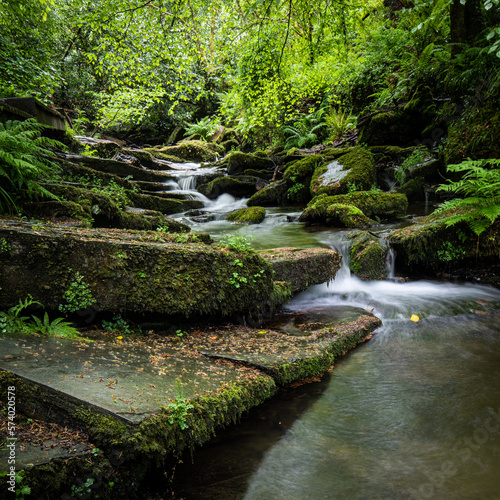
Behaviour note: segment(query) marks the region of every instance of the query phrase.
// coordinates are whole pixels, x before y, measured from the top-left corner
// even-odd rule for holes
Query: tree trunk
[[[484,21],[482,13],[480,0],[466,0],[465,5],[461,5],[460,0],[454,0],[450,7],[450,25],[452,49],[452,55],[456,55],[462,51],[464,45],[473,45],[479,34],[484,29]]]

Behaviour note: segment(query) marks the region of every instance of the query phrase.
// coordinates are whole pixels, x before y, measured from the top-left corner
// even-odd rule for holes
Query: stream
[[[175,498],[192,499],[200,498],[261,500],[340,499],[429,499],[491,500],[499,498],[500,484],[500,290],[475,284],[458,284],[429,281],[362,281],[351,275],[344,258],[344,265],[333,282],[312,287],[298,295],[284,308],[284,312],[313,314],[334,318],[343,310],[355,308],[372,312],[384,322],[371,339],[337,362],[333,371],[320,381],[281,393],[277,398],[254,410],[244,422],[229,429],[178,467],[174,484]],[[252,227],[231,225],[219,215],[244,205],[245,200],[223,197],[206,205],[205,211],[218,214],[207,223],[189,222],[194,231],[208,232],[216,239],[229,231],[248,233],[255,238],[254,248],[269,248],[283,246],[345,248],[343,231],[333,229],[315,230],[293,221],[298,214],[297,209],[271,208],[264,223]],[[393,225],[374,229],[379,233],[392,229]],[[412,314],[418,316],[418,321],[411,321]]]

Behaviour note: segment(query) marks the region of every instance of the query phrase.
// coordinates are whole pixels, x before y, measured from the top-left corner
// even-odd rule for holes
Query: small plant
[[[175,422],[179,426],[181,430],[185,430],[189,428],[186,417],[188,416],[190,410],[195,407],[190,403],[186,399],[183,394],[182,384],[177,380],[176,385],[178,396],[169,405],[163,408],[169,413],[167,420],[173,426]]]
[[[35,316],[32,316],[34,323],[29,327],[32,332],[47,336],[53,336],[69,338],[80,338],[79,332],[68,322],[63,321],[63,318],[57,318],[51,322],[46,311],[42,320]]]
[[[0,241],[0,253],[7,253],[11,251],[12,250],[12,246],[9,244],[5,238],[1,238]]]
[[[487,229],[492,226],[500,215],[500,159],[480,160],[468,160],[459,164],[449,165],[447,169],[450,172],[464,174],[460,181],[448,181],[448,184],[439,185],[438,191],[444,191],[463,196],[465,198],[456,198],[445,202],[439,206],[435,213],[441,213],[445,211],[454,212],[447,218],[446,225],[449,227],[462,222],[467,223],[471,229],[478,237]]]
[[[186,332],[181,329],[177,329],[176,332],[176,336],[180,339],[182,339],[186,334],[187,336],[187,332]]]
[[[81,486],[72,485],[71,490],[71,496],[76,497],[84,498],[88,498],[92,491],[91,488],[95,481],[95,479],[93,478],[88,478],[85,482],[80,485]]]
[[[219,118],[207,116],[195,123],[187,123],[187,127],[184,136],[196,135],[200,135],[202,140],[206,141],[208,137],[212,134],[216,132],[220,125]]]
[[[400,166],[394,171],[394,176],[399,185],[402,186],[406,181],[408,174],[417,166],[423,163],[428,159],[428,155],[422,149],[417,149],[412,152],[410,156],[406,158]]]
[[[443,262],[449,262],[463,258],[466,254],[466,250],[460,245],[456,245],[446,240],[443,244],[443,249],[437,251],[437,255],[439,259]]]
[[[301,183],[297,183],[290,187],[287,192],[287,199],[290,201],[294,201],[297,197],[306,187]]]
[[[147,274],[144,272],[140,272],[139,271],[138,276],[142,278],[147,278]]]
[[[220,243],[221,246],[240,252],[245,252],[250,253],[254,251],[251,245],[251,240],[255,238],[248,236],[226,235],[221,238]]]
[[[25,479],[25,470],[15,471],[14,480],[16,484],[15,487],[15,498],[19,500],[23,500],[27,496],[31,495],[31,488],[23,483]],[[8,471],[0,471],[0,478],[4,478],[8,475]]]
[[[23,198],[33,199],[43,196],[55,199],[58,198],[38,183],[43,177],[53,177],[59,169],[58,165],[49,158],[55,157],[54,153],[46,148],[51,147],[66,148],[62,143],[40,136],[40,132],[47,127],[39,123],[34,119],[29,119],[22,122],[18,121],[8,121],[4,123],[0,122],[0,211],[17,211],[17,202]]]
[[[165,226],[159,225],[156,229],[157,232],[166,233],[168,234],[170,231],[168,226]]]
[[[348,193],[352,193],[360,190],[360,189],[355,182],[348,182],[347,185]]]
[[[133,333],[133,330],[125,319],[123,319],[121,315],[115,315],[111,321],[107,321],[103,320],[102,323],[103,328],[108,331],[117,334],[123,335],[127,335]]]
[[[293,123],[293,125],[288,125],[283,128],[283,132],[288,136],[285,143],[285,150],[294,147],[302,148],[314,145],[318,143],[323,134],[319,131],[326,129],[327,123],[324,117],[325,111],[324,107],[319,109],[302,117]]]
[[[67,289],[63,293],[64,304],[59,304],[59,310],[64,313],[72,313],[90,308],[96,301],[89,288],[89,284],[84,281],[84,277],[78,271],[74,272],[70,267],[68,271],[73,274],[72,279]]]
[[[329,139],[333,141],[339,139],[346,134],[354,129],[356,125],[356,119],[349,111],[340,109],[338,110],[333,107],[329,108],[325,118],[327,124],[330,130],[331,130]]]
[[[29,317],[20,315],[24,310],[33,305],[43,305],[39,302],[34,300],[30,294],[24,300],[20,299],[18,304],[9,308],[7,312],[0,311],[0,332],[9,334],[18,333],[30,333],[30,330],[27,321]]]

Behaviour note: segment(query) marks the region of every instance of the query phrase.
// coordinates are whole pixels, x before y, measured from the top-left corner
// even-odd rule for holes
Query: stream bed
[[[500,290],[479,285],[432,282],[362,281],[352,276],[345,264],[332,283],[315,286],[296,296],[284,309],[290,314],[314,314],[322,318],[337,317],[340,309],[363,308],[384,321],[372,339],[337,362],[332,372],[316,382],[282,392],[277,398],[254,410],[244,422],[231,428],[178,467],[173,487],[175,498],[192,499],[300,500],[305,499],[427,499],[493,500],[499,498],[500,484],[500,296]],[[232,225],[218,217],[205,224],[192,224],[194,231],[209,232],[216,240],[222,232],[233,231],[254,235],[256,248],[323,246],[342,249],[344,232],[335,230],[318,231],[293,221],[295,213],[289,209],[270,209],[264,223],[251,228]],[[211,205],[226,209],[234,200],[226,198]],[[382,233],[396,226],[386,226],[373,230]]]

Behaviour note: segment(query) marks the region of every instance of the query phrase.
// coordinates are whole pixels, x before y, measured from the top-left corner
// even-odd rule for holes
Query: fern
[[[56,199],[54,195],[38,184],[39,179],[52,176],[60,168],[49,158],[55,155],[46,146],[65,148],[62,143],[39,135],[46,127],[32,118],[23,122],[15,121],[9,121],[0,124],[0,211],[10,211],[17,209],[16,203],[23,197],[32,199],[44,196]]]
[[[32,316],[34,323],[28,327],[32,332],[47,336],[54,336],[70,338],[80,338],[78,330],[71,325],[71,323],[63,321],[63,318],[57,318],[51,322],[47,312],[45,312],[43,320],[35,316]]]
[[[312,146],[318,143],[319,131],[327,127],[327,123],[324,117],[325,109],[320,107],[316,112],[306,115],[292,125],[285,126],[283,129],[284,134],[288,136],[285,143],[285,149],[296,147],[302,148],[308,146]]]
[[[452,214],[447,217],[446,223],[448,227],[463,222],[467,223],[473,232],[478,236],[492,225],[500,216],[500,159],[480,160],[469,160],[462,163],[448,166],[448,171],[454,173],[463,173],[462,179],[455,181],[451,181],[438,187],[438,191],[444,191],[464,196],[463,198],[457,198],[444,202],[434,213],[441,213],[448,211]]]

